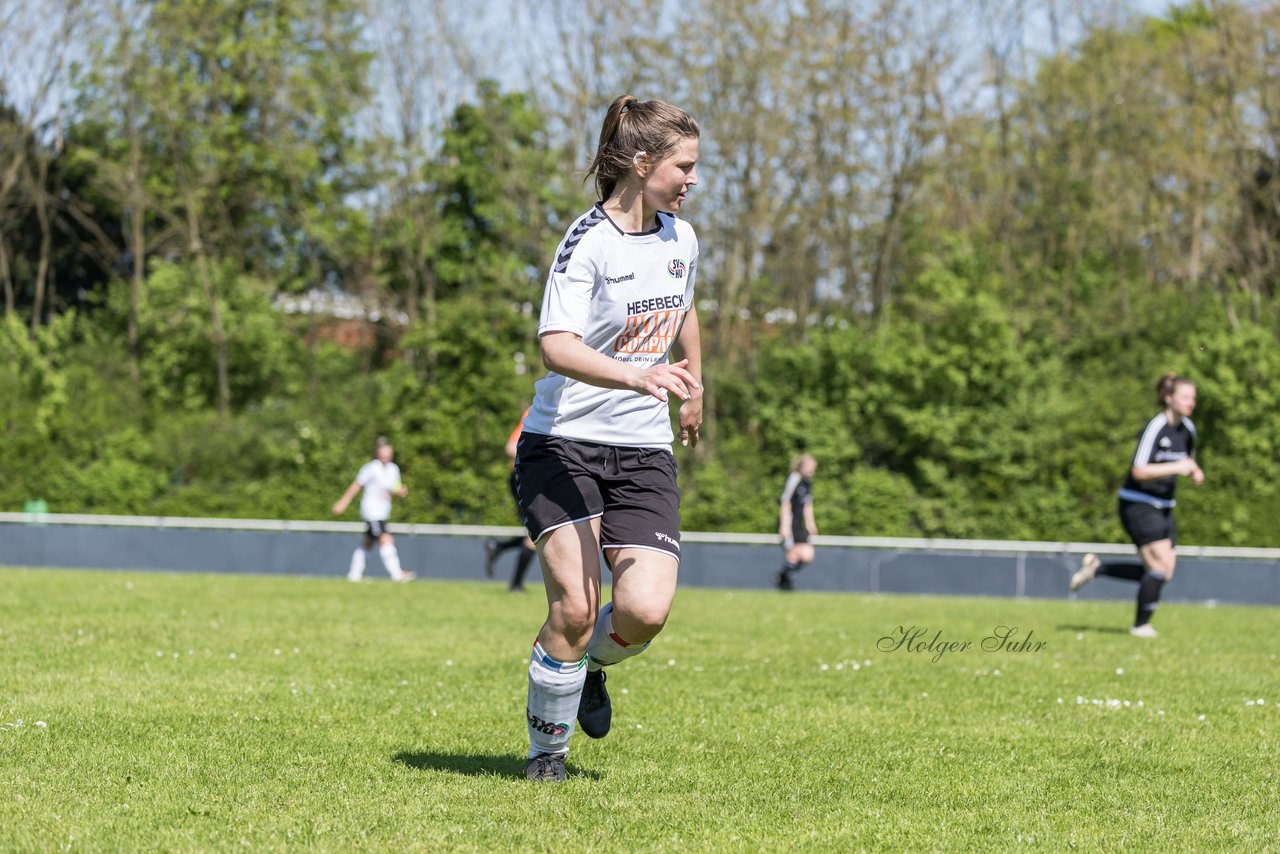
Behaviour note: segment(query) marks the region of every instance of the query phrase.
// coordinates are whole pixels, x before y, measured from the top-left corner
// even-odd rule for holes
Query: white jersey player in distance
[[[341,515],[361,489],[360,516],[366,525],[361,544],[352,554],[347,579],[357,583],[363,579],[368,552],[376,541],[379,546],[379,554],[385,569],[394,581],[407,582],[416,577],[415,573],[402,570],[393,537],[387,526],[391,511],[392,496],[405,497],[408,491],[402,482],[400,469],[393,460],[394,448],[386,437],[380,436],[375,441],[374,458],[362,466],[355,479],[332,508],[334,515]]]

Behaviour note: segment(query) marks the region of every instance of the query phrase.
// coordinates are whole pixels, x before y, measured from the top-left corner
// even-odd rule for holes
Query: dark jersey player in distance
[[[793,590],[793,576],[815,559],[813,540],[819,535],[814,515],[812,479],[817,470],[817,461],[812,455],[802,454],[794,459],[779,502],[779,534],[784,551],[784,563],[774,579],[775,586],[784,591]]]
[[[1140,434],[1128,475],[1118,494],[1118,513],[1122,525],[1139,551],[1141,563],[1126,561],[1102,561],[1094,554],[1085,554],[1080,568],[1072,577],[1070,590],[1075,591],[1098,575],[1138,582],[1136,618],[1130,634],[1141,637],[1155,637],[1157,633],[1150,623],[1164,586],[1174,575],[1176,564],[1176,527],[1173,511],[1178,477],[1188,477],[1198,486],[1206,477],[1196,461],[1196,429],[1190,417],[1196,406],[1196,385],[1188,379],[1169,372],[1161,377],[1156,386],[1157,400],[1164,408],[1145,425]]]

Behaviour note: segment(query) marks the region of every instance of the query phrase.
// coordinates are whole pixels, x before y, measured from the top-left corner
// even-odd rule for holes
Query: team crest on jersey
[[[1160,438],[1159,443],[1160,448],[1167,448],[1171,447],[1172,443],[1171,439],[1166,436]]]
[[[668,272],[671,277],[676,278],[683,278],[687,269],[685,263],[682,259],[673,259],[668,266]]]

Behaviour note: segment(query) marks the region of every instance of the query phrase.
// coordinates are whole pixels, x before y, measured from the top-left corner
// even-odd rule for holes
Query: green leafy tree
[[[1280,535],[1274,523],[1280,516],[1280,494],[1276,476],[1280,469],[1280,391],[1274,379],[1280,375],[1280,341],[1274,328],[1246,322],[1234,330],[1226,326],[1220,314],[1216,324],[1202,323],[1194,338],[1198,343],[1190,355],[1185,372],[1198,383],[1199,405],[1195,414],[1201,451],[1197,452],[1208,477],[1200,489],[1179,488],[1180,524],[1185,516],[1191,524],[1183,528],[1194,541],[1214,541],[1233,545],[1280,546]]]
[[[548,141],[542,118],[524,94],[501,92],[495,84],[484,82],[475,101],[457,106],[443,131],[439,151],[424,172],[424,197],[404,200],[408,205],[433,204],[426,277],[433,284],[423,295],[428,304],[395,345],[414,358],[384,367],[384,382],[396,389],[397,406],[387,414],[403,458],[415,460],[420,487],[408,499],[434,519],[448,521],[480,517],[502,522],[510,521],[509,500],[502,489],[507,463],[501,447],[521,410],[530,402],[537,361],[536,314],[548,261],[578,200],[561,175],[559,154]],[[401,294],[414,292],[402,274],[410,267],[422,235],[391,231],[393,265],[386,273]]]
[[[86,117],[110,142],[85,154],[100,178],[99,192],[113,200],[126,218],[126,246],[131,260],[129,330],[130,351],[137,353],[138,316],[147,252],[163,250],[188,258],[209,319],[207,332],[213,351],[213,401],[224,414],[233,403],[230,344],[237,318],[224,316],[226,277],[218,272],[225,261],[281,288],[306,279],[315,283],[339,266],[342,238],[359,227],[360,217],[344,203],[356,186],[350,153],[358,151],[350,116],[364,94],[367,53],[360,47],[359,6],[346,0],[294,0],[266,5],[248,0],[214,0],[199,4],[161,0],[122,1],[111,7],[112,36],[95,53],[96,63],[78,82]]]

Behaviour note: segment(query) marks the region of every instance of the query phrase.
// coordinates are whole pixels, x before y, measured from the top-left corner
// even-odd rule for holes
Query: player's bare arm
[[[333,515],[342,515],[361,488],[361,486],[358,481],[353,481],[337,502],[333,505],[332,509]]]
[[[686,401],[692,396],[692,390],[700,388],[700,383],[687,369],[688,359],[672,364],[656,364],[642,369],[619,361],[594,350],[582,342],[581,337],[571,332],[548,332],[541,337],[543,363],[547,368],[559,374],[579,381],[606,388],[627,389],[651,395],[665,401],[669,392]]]
[[[692,447],[696,447],[703,418],[703,392],[700,338],[700,330],[696,307],[691,306],[687,312],[676,341],[677,352],[690,375],[694,378],[692,393],[681,405],[679,415],[679,438],[682,444]]]

